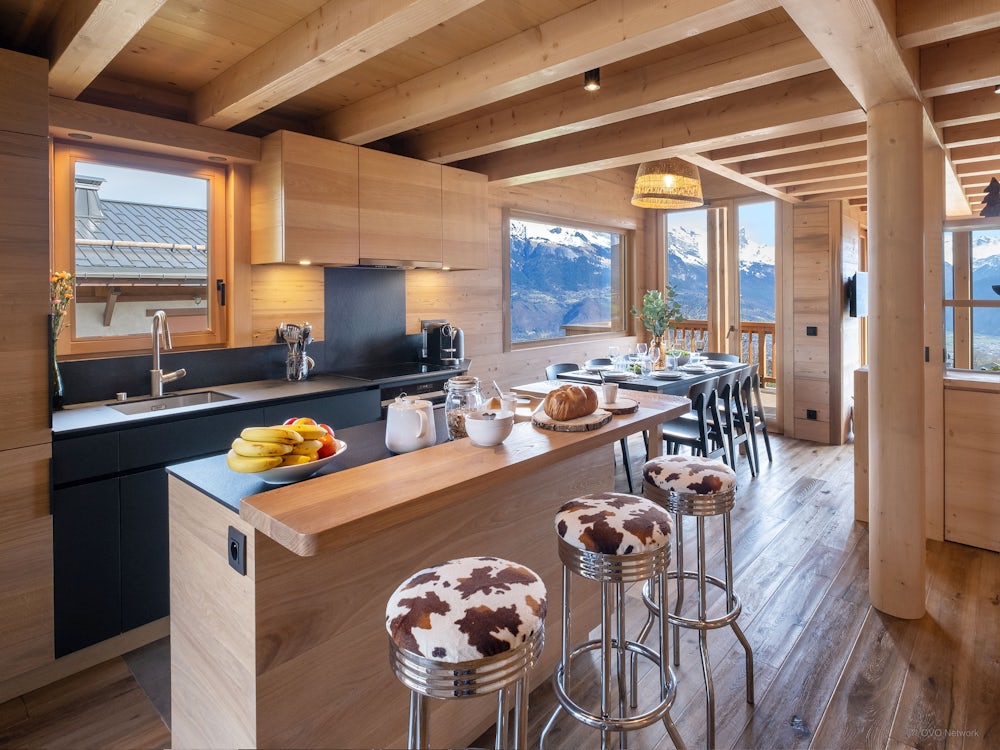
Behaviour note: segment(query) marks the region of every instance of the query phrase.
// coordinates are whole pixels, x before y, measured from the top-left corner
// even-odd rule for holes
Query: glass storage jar
[[[466,437],[467,433],[465,426],[465,414],[482,409],[483,399],[479,384],[479,379],[474,376],[463,375],[451,378],[445,383],[446,397],[445,404],[447,431],[449,440]]]

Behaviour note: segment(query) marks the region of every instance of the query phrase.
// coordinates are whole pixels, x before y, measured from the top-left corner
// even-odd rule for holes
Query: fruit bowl
[[[281,466],[256,473],[250,476],[255,476],[267,483],[277,485],[293,483],[308,478],[320,470],[328,463],[346,450],[347,446],[345,442],[335,438],[336,452],[330,456],[306,463],[289,466]]]

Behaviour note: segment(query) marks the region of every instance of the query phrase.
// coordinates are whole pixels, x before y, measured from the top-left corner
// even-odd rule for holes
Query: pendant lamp
[[[636,176],[634,192],[631,202],[636,207],[669,209],[698,207],[704,204],[698,168],[678,158],[667,159],[641,163]]]

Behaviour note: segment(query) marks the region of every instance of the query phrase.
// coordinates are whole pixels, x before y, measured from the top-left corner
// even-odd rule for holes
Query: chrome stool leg
[[[625,584],[633,582],[654,581],[666,606],[666,576],[671,554],[669,535],[671,524],[670,515],[643,498],[617,493],[601,493],[576,499],[565,504],[557,516],[560,557],[563,563],[563,625],[562,660],[557,666],[552,680],[557,704],[542,733],[539,746],[543,749],[558,717],[565,712],[576,720],[600,731],[602,750],[609,748],[617,732],[619,749],[627,749],[627,734],[662,720],[677,748],[685,745],[668,713],[676,697],[676,680],[669,663],[668,620],[660,617],[660,653],[629,639],[625,632]],[[601,584],[600,637],[573,645],[570,623],[572,578],[574,574]],[[574,660],[590,651],[599,652],[599,701],[595,711],[584,706],[574,698],[570,677]],[[637,703],[635,688],[629,693],[628,658],[645,658],[656,666],[661,685],[656,703],[645,711],[629,712]],[[620,528],[633,537],[625,542],[618,540],[610,544],[611,549],[590,549],[589,544],[609,546],[607,531]],[[597,529],[586,525],[599,522],[604,525]],[[618,681],[616,702],[613,682]]]

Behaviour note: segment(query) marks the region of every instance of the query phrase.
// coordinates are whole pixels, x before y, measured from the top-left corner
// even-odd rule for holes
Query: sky
[[[766,201],[758,203],[739,204],[738,209],[738,216],[740,224],[746,228],[749,239],[754,242],[771,247],[775,247],[775,210],[773,201]],[[696,210],[671,212],[668,216],[668,221],[671,225],[696,231],[703,234],[706,232],[706,209],[694,209]]]
[[[78,162],[76,167],[77,175],[91,177],[103,177],[106,181],[101,186],[99,191],[101,198],[157,205],[164,205],[176,207],[205,209],[207,204],[206,196],[207,184],[205,180],[197,178],[179,176],[144,170],[132,169],[92,163]]]

